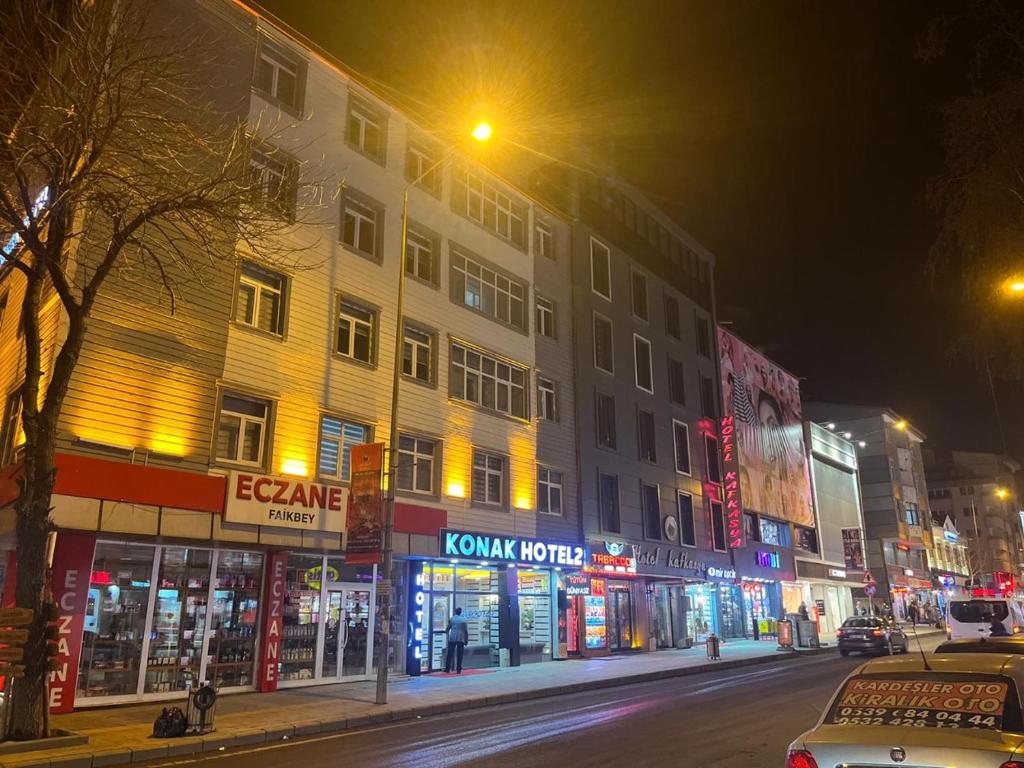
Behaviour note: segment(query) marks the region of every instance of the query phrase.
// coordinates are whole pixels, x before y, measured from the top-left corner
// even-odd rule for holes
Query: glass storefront
[[[776,583],[744,581],[742,585],[745,621],[744,627],[746,636],[756,639],[769,640],[778,638],[779,589]]]
[[[612,651],[627,650],[632,649],[634,633],[631,587],[630,582],[608,580],[607,585],[607,602],[609,646]]]
[[[520,662],[525,663],[550,660],[552,656],[553,627],[551,575],[548,571],[538,570],[518,569],[517,574],[518,583]]]
[[[316,676],[317,650],[321,612],[321,586],[320,579],[323,563],[323,556],[289,555],[286,571],[281,652],[280,681],[311,680]]]
[[[207,678],[219,687],[250,687],[254,679],[254,657],[263,560],[263,554],[174,546],[160,546],[99,541],[96,546],[89,585],[76,699],[81,702],[98,703],[183,692],[191,685]]]
[[[727,639],[732,638],[739,639],[745,637],[744,626],[744,603],[742,591],[738,585],[721,583],[717,588],[717,597],[720,623],[718,636]]]
[[[712,632],[719,634],[717,599],[717,589],[713,584],[688,584],[685,589],[688,598],[687,625],[687,635],[696,643],[704,643]]]
[[[687,635],[687,625],[684,608],[684,584],[655,583],[648,586],[648,594],[650,603],[648,611],[651,623],[651,636],[656,639],[658,648],[673,648],[681,645]]]
[[[585,649],[590,650],[603,650],[608,648],[607,613],[607,582],[603,579],[591,578],[591,594],[582,597],[583,604]]]

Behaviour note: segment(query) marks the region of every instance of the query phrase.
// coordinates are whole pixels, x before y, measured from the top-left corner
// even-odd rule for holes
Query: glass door
[[[365,677],[367,673],[370,591],[362,588],[349,587],[337,589],[332,588],[327,590],[324,634],[324,648],[321,677],[326,679],[335,678]]]

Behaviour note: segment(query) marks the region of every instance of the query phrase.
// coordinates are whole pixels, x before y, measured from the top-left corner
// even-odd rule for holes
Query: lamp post
[[[404,280],[408,227],[408,205],[410,190],[449,160],[451,156],[449,152],[407,184],[403,191],[403,199],[396,310],[394,355],[392,375],[388,471],[388,491],[385,509],[381,564],[382,575],[379,592],[379,613],[381,620],[378,650],[375,703],[387,704],[387,692],[391,613],[391,576],[393,556],[392,538],[395,516],[398,461],[398,417],[399,395],[404,353]],[[480,143],[489,140],[492,134],[491,126],[485,122],[479,122],[470,134]]]

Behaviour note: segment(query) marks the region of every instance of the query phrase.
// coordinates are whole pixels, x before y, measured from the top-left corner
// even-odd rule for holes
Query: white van
[[[1001,622],[1009,635],[1019,634],[1024,626],[1024,610],[1016,599],[1004,598],[975,597],[952,599],[948,602],[946,622],[949,639],[973,639],[990,636],[992,623],[995,619]]]

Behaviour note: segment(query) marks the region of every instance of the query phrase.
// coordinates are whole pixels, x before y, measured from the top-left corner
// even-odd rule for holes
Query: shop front
[[[711,633],[722,639],[744,638],[742,590],[736,582],[736,571],[732,567],[710,566],[705,571],[705,581],[688,583],[685,588],[688,608],[687,615],[687,636],[695,643],[704,643]]]
[[[892,616],[899,621],[908,621],[908,607],[915,603],[919,610],[919,617],[924,615],[921,611],[928,605],[935,605],[932,576],[930,572],[887,564],[887,572],[889,581]]]
[[[469,641],[465,647],[463,669],[475,669],[546,661],[560,656],[562,646],[568,646],[567,626],[578,619],[564,614],[565,576],[583,566],[583,549],[578,544],[442,529],[439,536],[439,558],[407,561],[409,593],[406,600],[409,607],[407,670],[409,674],[444,671],[448,621],[458,608],[469,625]]]
[[[861,613],[868,613],[868,602],[854,597],[854,590],[863,589],[864,571],[850,571],[843,566],[819,561],[796,558],[795,563],[799,589],[799,601],[805,604],[812,619],[817,621],[819,635],[833,635],[846,619],[857,614],[859,609]],[[799,612],[799,602],[794,606],[792,600],[786,600],[786,613]]]
[[[796,589],[794,560],[791,554],[767,544],[751,542],[748,547],[733,550],[742,601],[743,637],[757,640],[778,641],[778,622],[784,615],[783,585],[786,585],[786,593],[792,601]]]

